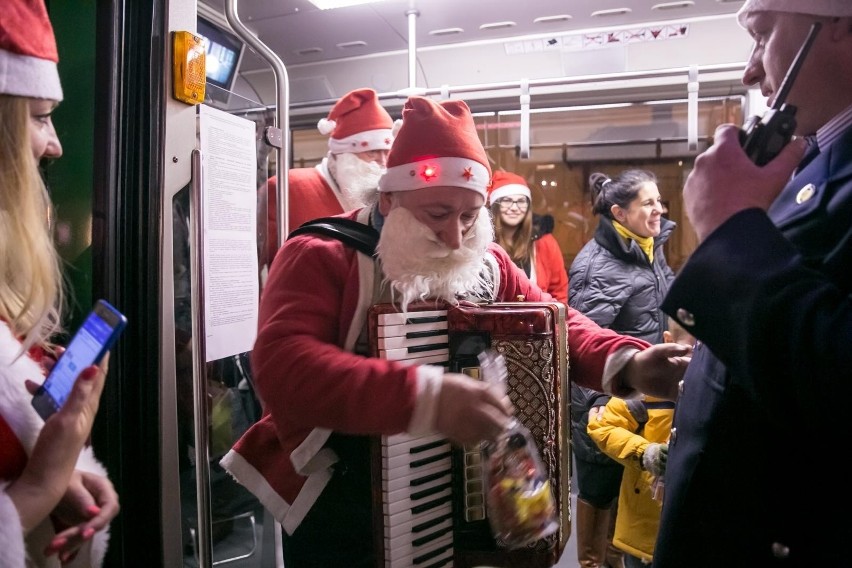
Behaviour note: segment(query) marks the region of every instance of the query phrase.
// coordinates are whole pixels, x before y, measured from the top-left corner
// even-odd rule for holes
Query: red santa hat
[[[524,178],[514,173],[503,171],[497,171],[493,173],[491,188],[488,194],[488,204],[492,205],[500,199],[507,196],[516,195],[523,195],[531,200],[531,192]]]
[[[389,150],[394,139],[393,132],[394,121],[383,107],[379,104],[376,90],[365,88],[351,91],[342,97],[332,108],[327,117],[318,122],[318,130],[325,135],[331,135],[328,145],[331,153],[354,153],[375,150]]]
[[[737,17],[741,26],[745,27],[745,20],[752,12],[765,11],[771,11],[795,13],[815,16],[830,17],[852,17],[852,1],[848,0],[747,0],[737,13]]]
[[[0,94],[60,101],[63,97],[57,66],[58,56],[53,29],[49,20],[43,0],[3,0],[0,10]]]
[[[461,100],[449,100],[438,103],[424,97],[412,96],[405,103],[402,114],[402,124],[388,158],[387,171],[379,181],[378,191],[385,192],[416,190],[431,187],[457,187],[473,190],[485,197],[489,186],[491,173],[488,158],[478,135],[469,107]]]

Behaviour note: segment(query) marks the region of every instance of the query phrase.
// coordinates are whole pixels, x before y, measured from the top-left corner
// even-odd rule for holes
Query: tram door
[[[263,120],[251,120],[243,109],[256,108],[261,104],[226,92],[216,94],[219,108],[203,105],[195,108],[196,147],[193,152],[192,180],[171,197],[172,259],[173,287],[177,473],[179,493],[182,565],[262,567],[266,542],[266,558],[271,558],[272,523],[255,497],[236,482],[218,463],[244,432],[260,417],[261,409],[250,368],[249,353],[257,327],[257,306],[259,299],[257,188],[265,185],[267,168],[264,157],[256,157],[256,143],[263,128]]]
[[[175,414],[163,416],[162,433],[163,463],[163,530],[165,565],[199,567],[223,566],[244,568],[276,565],[273,522],[255,497],[233,479],[219,463],[240,436],[260,418],[261,409],[248,360],[256,331],[261,276],[258,267],[259,242],[263,242],[265,224],[257,221],[257,189],[267,184],[267,152],[261,139],[269,115],[260,101],[249,99],[207,81],[205,102],[197,106],[167,99],[164,153],[163,264],[163,405]],[[193,10],[187,15],[170,7],[169,30],[197,31]],[[216,57],[208,48],[207,58]]]
[[[256,498],[236,482],[218,463],[247,429],[260,418],[260,403],[255,390],[248,356],[257,326],[257,307],[260,277],[257,260],[256,189],[266,181],[266,161],[256,165],[255,142],[259,124],[236,113],[204,106],[195,108],[199,147],[194,151],[192,182],[172,196],[172,263],[173,287],[177,468],[179,483],[181,541],[184,566],[196,566],[204,560],[204,547],[209,546],[209,565],[261,566],[263,527],[271,529]],[[231,95],[229,105],[235,108],[258,107],[259,103]],[[209,522],[207,544],[198,523]],[[195,351],[200,348],[205,354],[199,365]],[[241,176],[240,188],[232,185]]]

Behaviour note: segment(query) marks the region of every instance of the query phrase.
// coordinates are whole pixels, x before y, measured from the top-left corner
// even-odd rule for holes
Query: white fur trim
[[[332,433],[331,429],[319,428],[314,428],[301,444],[291,453],[290,459],[296,471],[301,475],[306,475],[315,470],[312,463]]]
[[[262,474],[238,453],[231,449],[220,461],[220,464],[237,482],[247,488],[282,526],[290,535],[297,529],[332,477],[333,471],[331,467],[338,459],[332,450],[326,449],[318,453],[314,462],[318,466],[309,476],[292,505],[288,504],[269,484]]]
[[[59,101],[63,100],[63,95],[56,62],[46,59],[14,53],[0,48],[0,93],[4,94]]]
[[[78,459],[75,469],[89,473],[107,477],[107,471],[101,462],[96,459],[91,445],[83,449]]]
[[[290,507],[285,517],[280,521],[284,530],[290,535],[296,530],[315,503],[324,489],[332,478],[333,470],[329,467],[318,470],[310,475],[301,489],[294,502]],[[327,450],[332,454],[331,450]]]
[[[519,184],[507,184],[491,191],[488,202],[490,206],[498,200],[504,197],[514,195],[523,195],[529,199],[531,198],[531,192],[527,186]]]
[[[44,423],[42,419],[32,407],[31,402],[32,396],[27,390],[25,384],[26,378],[41,384],[44,378],[42,368],[26,354],[22,352],[20,343],[13,335],[6,323],[0,321],[0,413],[8,424],[29,455]]]
[[[262,474],[238,453],[231,449],[219,462],[226,471],[241,485],[245,487],[252,493],[279,523],[285,519],[290,506],[269,484]]]
[[[750,12],[761,11],[769,11],[786,12],[828,17],[847,17],[852,16],[852,3],[848,0],[748,0],[737,13],[737,19],[741,26],[745,27],[745,21]]]
[[[92,568],[102,566],[108,543],[108,534],[106,530],[95,534],[90,542],[81,547],[73,561],[62,566],[62,568]]]
[[[44,423],[31,404],[32,397],[26,389],[25,379],[41,382],[43,378],[42,368],[27,355],[21,353],[21,345],[4,322],[0,322],[0,413],[21,442],[28,455],[32,449]],[[32,558],[39,566],[59,566],[56,555],[45,559],[42,552],[54,535],[51,522],[47,519],[27,535],[27,547]],[[88,567],[101,565],[107,548],[109,537],[109,527],[95,534],[90,544],[83,547],[75,560],[70,566]],[[75,467],[78,470],[107,477],[107,472],[103,465],[97,460],[91,447],[86,447],[81,452]],[[21,564],[8,564],[0,561],[0,566],[16,566]],[[2,524],[7,524],[6,517],[1,514]]]
[[[489,171],[484,165],[474,160],[456,157],[439,157],[431,159],[400,165],[389,168],[379,181],[378,191],[383,192],[405,191],[421,189],[429,187],[456,187],[470,189],[485,197],[490,180]],[[423,171],[427,166],[433,166],[436,170],[433,177],[424,180]]]
[[[330,138],[328,144],[329,150],[333,153],[356,153],[374,150],[389,150],[394,138],[391,129],[377,129],[364,131],[358,133],[342,139]]]
[[[621,347],[607,357],[602,378],[602,383],[603,391],[608,394],[614,394],[612,389],[615,376],[617,375],[639,350],[633,347]],[[639,392],[634,389],[630,394],[620,393],[616,395],[622,398],[635,398]]]
[[[434,432],[438,403],[441,391],[444,369],[440,367],[431,365],[422,365],[417,368],[417,391],[415,407],[406,432],[412,436],[420,436]]]
[[[7,567],[21,567],[25,565],[25,557],[24,536],[19,514],[14,504],[5,491],[6,484],[0,484],[0,519],[3,519],[0,523],[0,566]]]

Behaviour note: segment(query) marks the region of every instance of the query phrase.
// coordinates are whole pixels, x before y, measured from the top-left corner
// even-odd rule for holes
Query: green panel
[[[63,148],[63,157],[49,164],[46,169],[48,186],[56,208],[56,224],[55,237],[60,254],[66,262],[70,309],[67,327],[74,330],[92,304],[91,227],[93,175],[93,157],[96,7],[93,0],[63,0],[49,3],[50,16],[57,40],[59,56],[59,70],[65,98],[54,113],[54,123]]]

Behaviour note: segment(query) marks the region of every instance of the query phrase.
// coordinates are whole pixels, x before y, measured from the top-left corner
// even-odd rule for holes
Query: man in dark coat
[[[839,463],[850,427],[848,406],[852,396],[852,77],[852,2],[845,0],[748,0],[737,15],[756,42],[742,81],[758,85],[771,104],[794,57],[815,21],[822,25],[786,101],[798,108],[796,134],[813,140],[796,139],[763,168],[752,163],[740,147],[738,128],[728,124],[717,129],[714,146],[698,158],[684,190],[684,201],[701,243],[672,285],[663,307],[700,341],[681,387],[668,458],[664,503],[654,567],[852,566],[848,546],[852,532],[848,471]]]

